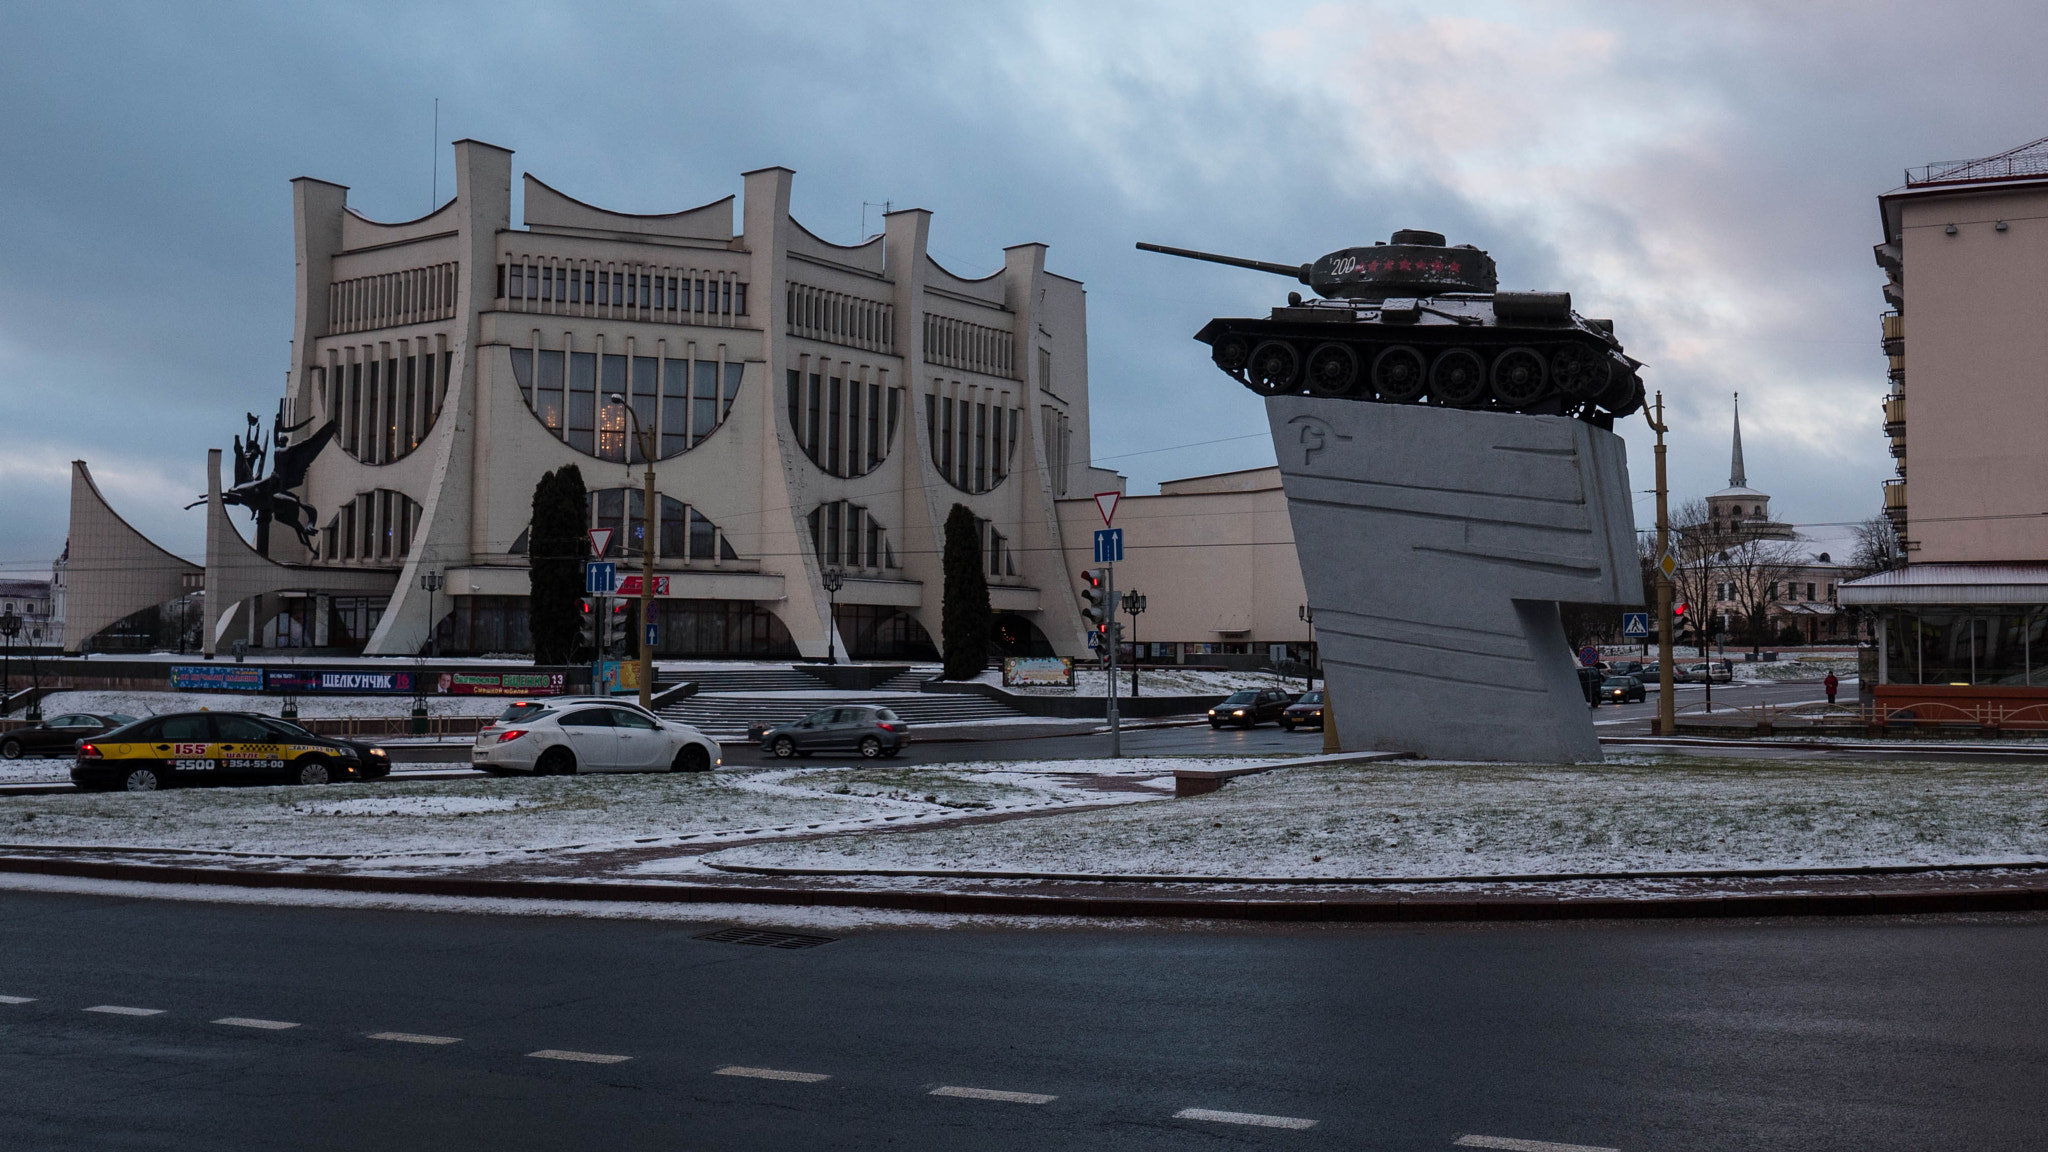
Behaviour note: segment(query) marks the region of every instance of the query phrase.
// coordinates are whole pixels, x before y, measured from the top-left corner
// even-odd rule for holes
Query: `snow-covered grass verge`
[[[1991,862],[2048,857],[2048,776],[2032,765],[1706,759],[1673,756],[1578,767],[1410,762],[1290,769],[1234,780],[1216,794],[1164,804],[885,836],[864,835],[727,849],[704,862],[806,868],[868,868],[1206,876],[1387,877]]]
[[[380,782],[350,785],[186,788],[144,794],[98,793],[0,797],[0,843],[22,845],[130,846],[264,854],[437,857],[558,847],[622,848],[641,843],[794,835],[1058,806],[1155,800],[1170,795],[1173,760],[958,764],[928,768],[793,768],[745,772]],[[1105,792],[1086,785],[1098,773],[1126,777],[1130,788]],[[1260,761],[1216,761],[1226,766]]]
[[[1736,681],[1772,682],[1822,679],[1831,672],[1844,682],[1853,682],[1858,674],[1858,660],[1854,657],[1842,658],[1819,658],[1765,662],[1747,662],[1738,658],[1730,661]]]
[[[1139,675],[1140,694],[1145,695],[1172,696],[1181,695],[1219,695],[1246,689],[1277,687],[1296,693],[1306,690],[1306,682],[1301,676],[1285,677],[1274,673],[1253,671],[1223,671],[1163,668],[1142,668]],[[1102,670],[1081,669],[1076,672],[1076,687],[1070,690],[1064,687],[1016,687],[1009,690],[1017,693],[1051,695],[1104,696],[1106,675]],[[1130,692],[1130,671],[1125,667],[1117,676],[1118,694],[1128,696]],[[992,671],[979,678],[1000,686],[1001,673]]]
[[[43,715],[52,716],[66,712],[118,713],[140,717],[162,713],[200,710],[257,712],[268,715],[279,715],[284,701],[280,696],[255,693],[218,693],[157,691],[74,690],[52,693],[42,704]],[[414,697],[407,695],[329,696],[310,694],[297,697],[300,718],[385,718],[410,716]],[[511,701],[503,696],[426,696],[426,706],[430,716],[497,716]]]

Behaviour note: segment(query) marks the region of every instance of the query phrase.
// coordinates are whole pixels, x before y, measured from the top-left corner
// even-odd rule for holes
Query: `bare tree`
[[[1794,542],[1750,535],[1730,539],[1713,557],[1714,570],[1732,587],[1732,601],[1737,605],[1753,652],[1757,652],[1770,637],[1768,631],[1770,608],[1804,563],[1800,548]]]
[[[1689,632],[1702,657],[1709,655],[1713,588],[1712,557],[1727,545],[1724,533],[1717,532],[1709,518],[1707,501],[1695,497],[1680,504],[1671,514],[1672,550],[1679,564],[1673,578],[1676,602],[1687,605],[1682,628]]]
[[[1855,579],[1902,567],[1906,561],[1904,549],[1893,523],[1887,516],[1877,515],[1858,523],[1854,530],[1856,542],[1849,563],[1848,579]]]

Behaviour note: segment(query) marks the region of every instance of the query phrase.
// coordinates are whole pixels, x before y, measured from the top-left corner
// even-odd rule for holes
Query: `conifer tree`
[[[992,613],[983,565],[980,524],[967,506],[955,503],[944,526],[943,568],[944,588],[941,620],[944,679],[970,680],[985,668]]]
[[[530,595],[529,600],[529,627],[537,665],[571,664],[582,656],[580,639],[583,560],[587,554],[588,498],[581,472],[573,463],[543,475],[534,491],[529,532]]]

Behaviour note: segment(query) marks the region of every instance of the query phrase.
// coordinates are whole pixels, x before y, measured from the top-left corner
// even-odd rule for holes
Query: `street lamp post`
[[[430,657],[438,657],[438,619],[434,611],[434,595],[442,587],[444,582],[442,573],[435,571],[426,571],[421,573],[420,579],[421,587],[427,592],[429,600],[429,622],[428,651]]]
[[[828,615],[827,626],[828,648],[828,663],[836,665],[836,594],[843,586],[843,573],[837,569],[828,569],[821,575],[821,585],[828,593]]]
[[[644,475],[642,558],[639,623],[638,700],[642,708],[650,707],[653,681],[652,656],[653,644],[648,631],[653,619],[655,539],[659,520],[653,463],[656,457],[653,430],[639,426],[636,412],[627,404],[623,395],[615,393],[609,395],[609,402],[624,409],[631,423],[633,439],[643,457]]]
[[[1314,683],[1314,631],[1313,627],[1314,615],[1311,609],[1306,604],[1298,605],[1298,618],[1310,628],[1310,658],[1304,661],[1306,686],[1304,691],[1313,691]]]
[[[0,716],[6,715],[11,709],[11,651],[13,642],[21,627],[21,618],[10,609],[4,615],[0,615],[0,635],[5,637],[4,655],[0,655]]]
[[[31,666],[32,690],[23,718],[31,724],[39,723],[43,719],[40,704],[40,682],[36,648],[40,641],[40,629],[30,629],[29,661]]]
[[[1146,597],[1138,591],[1134,589],[1123,594],[1121,601],[1122,610],[1132,617],[1131,632],[1133,641],[1132,674],[1133,698],[1139,696],[1139,663],[1137,633],[1137,616],[1146,611]]]

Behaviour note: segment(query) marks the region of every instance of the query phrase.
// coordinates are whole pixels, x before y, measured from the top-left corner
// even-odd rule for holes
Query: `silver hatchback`
[[[889,708],[870,704],[822,709],[796,721],[771,727],[760,736],[760,746],[779,758],[806,756],[822,751],[857,751],[866,758],[898,755],[910,741],[908,725]]]

